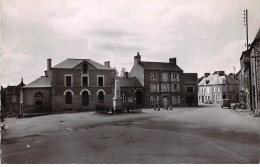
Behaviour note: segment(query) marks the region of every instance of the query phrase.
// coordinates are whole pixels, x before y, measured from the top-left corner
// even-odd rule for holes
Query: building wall
[[[151,100],[150,97],[152,96],[157,98],[158,96],[159,98],[160,103],[163,103],[163,98],[166,98],[167,96],[167,101],[168,105],[172,104],[173,97],[171,96],[178,97],[179,95],[180,100],[180,104],[174,104],[174,106],[177,106],[184,105],[183,92],[183,74],[182,72],[157,70],[145,70],[144,73],[144,91],[143,89],[144,95],[143,101],[144,103],[144,107],[153,107],[158,102],[151,104]],[[150,84],[159,84],[159,92],[151,92],[150,89]],[[173,73],[178,73],[179,75],[179,81],[171,81],[171,77],[170,74]],[[169,84],[170,86],[170,91],[164,92],[162,92],[161,87],[162,84]],[[173,84],[179,84],[180,86],[180,91],[176,92],[173,92],[171,88],[172,83]],[[151,77],[151,73],[157,73],[158,75],[158,79],[156,80],[152,80]],[[163,81],[162,78],[162,73],[167,73],[168,75],[168,81]]]
[[[113,70],[97,70],[91,67],[88,71],[88,75],[89,85],[87,86],[82,86],[82,75],[85,75],[80,67],[76,67],[75,69],[52,69],[52,96],[52,111],[79,110],[95,110],[97,105],[101,105],[112,106],[113,90],[115,71]],[[82,106],[82,97],[81,92],[88,89],[89,95],[89,106]],[[70,89],[73,93],[72,100],[72,104],[65,104],[65,92]],[[72,74],[73,78],[72,86],[65,86],[65,74]],[[104,99],[104,103],[98,103],[98,91],[102,91],[105,92]],[[104,76],[104,86],[97,86],[97,76],[99,75]]]
[[[184,105],[188,106],[192,105],[190,106],[197,106],[198,104],[198,88],[197,84],[185,84],[184,87],[183,91],[184,93],[184,97],[183,95],[184,101]],[[188,87],[192,87],[193,88],[193,92],[188,92],[187,89]],[[189,101],[191,97],[194,101],[190,103]]]
[[[143,87],[144,85],[144,70],[139,64],[135,64],[131,70],[131,72],[129,74],[130,77],[136,77],[142,85]]]
[[[49,88],[24,88],[22,89],[23,95],[23,102],[22,100],[23,106],[23,111],[24,113],[41,112],[51,112],[51,89]],[[41,105],[37,105],[35,95],[37,92],[41,92],[43,95],[42,99],[42,103]]]
[[[213,86],[211,85],[199,85],[198,88],[198,99],[199,103],[211,102],[215,101],[213,99]]]
[[[260,113],[260,54],[257,52],[259,52],[260,48],[260,43],[259,41],[254,44],[254,47],[256,47],[252,49],[250,54],[251,60],[251,75],[252,83],[251,81],[252,91],[251,95],[252,97],[252,103],[253,110],[255,110],[255,108],[259,115]],[[258,51],[256,51],[257,49]]]

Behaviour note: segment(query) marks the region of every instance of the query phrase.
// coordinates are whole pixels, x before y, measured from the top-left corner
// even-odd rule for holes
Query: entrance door
[[[135,95],[136,101],[136,105],[142,105],[142,96],[143,96],[141,91],[137,90],[139,91],[136,91]]]
[[[165,97],[164,95],[163,100],[163,105],[166,106],[167,106],[168,102],[167,104],[167,96]]]

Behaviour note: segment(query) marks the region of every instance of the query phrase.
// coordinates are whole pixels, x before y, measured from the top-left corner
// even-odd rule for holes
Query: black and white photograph
[[[51,0],[0,0],[0,9],[0,84],[1,128],[0,165],[13,164],[135,164],[143,165],[160,164],[260,164],[260,0],[254,0]]]

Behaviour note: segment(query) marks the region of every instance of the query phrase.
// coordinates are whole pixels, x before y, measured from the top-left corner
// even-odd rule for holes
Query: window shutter
[[[180,90],[180,86],[181,85],[177,84],[177,89],[178,93]]]
[[[157,96],[157,105],[159,102],[159,96]]]
[[[159,84],[157,84],[157,92],[161,91],[159,90],[160,88],[159,89]]]
[[[151,93],[153,89],[153,85],[151,84],[150,84],[150,91]]]
[[[167,89],[169,93],[170,91],[170,84],[167,84]]]
[[[150,96],[150,104],[153,104],[153,96]]]
[[[177,81],[179,81],[179,74],[177,74]]]
[[[156,75],[156,81],[158,81],[158,73],[156,73],[155,77]]]

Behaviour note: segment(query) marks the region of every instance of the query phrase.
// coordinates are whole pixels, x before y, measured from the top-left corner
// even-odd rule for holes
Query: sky
[[[123,67],[130,72],[134,62],[134,56],[140,51],[141,61],[151,61],[168,62],[169,58],[176,57],[178,66],[186,72],[197,73],[199,77],[208,72],[212,73],[218,70],[223,70],[228,74],[232,72],[238,72],[240,68],[239,58],[245,49],[246,35],[246,29],[243,22],[243,10],[248,8],[249,24],[249,42],[252,42],[260,26],[260,0],[157,0],[32,0],[1,0],[1,31],[0,84],[4,86],[19,84],[22,76],[26,85],[42,75],[47,67],[47,59],[51,57],[53,66],[68,58],[76,58],[91,59],[102,64],[106,61],[110,61],[111,67],[116,67],[120,73]]]

